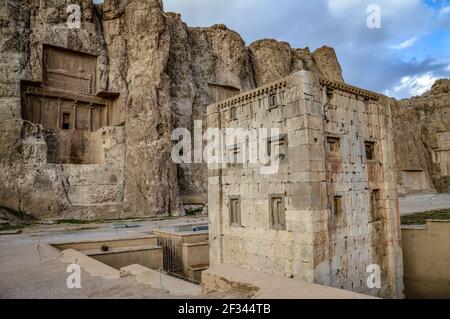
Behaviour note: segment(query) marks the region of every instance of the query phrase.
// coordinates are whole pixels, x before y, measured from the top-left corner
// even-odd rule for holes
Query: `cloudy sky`
[[[421,94],[428,89],[437,78],[450,77],[450,0],[164,0],[165,10],[181,13],[183,20],[191,26],[208,26],[218,23],[223,23],[241,34],[247,44],[262,38],[272,38],[288,42],[294,47],[308,47],[312,50],[323,45],[328,45],[335,48],[342,67],[346,82],[362,87],[400,98]],[[381,10],[381,28],[367,28],[367,19],[370,14],[366,11],[370,4],[377,4]]]

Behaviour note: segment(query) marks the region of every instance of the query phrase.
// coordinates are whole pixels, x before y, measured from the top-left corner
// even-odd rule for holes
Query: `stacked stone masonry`
[[[344,84],[322,79],[312,72],[302,71],[284,79],[208,107],[208,128],[234,128],[252,129],[263,128],[278,128],[287,145],[278,171],[273,174],[261,174],[261,164],[245,163],[241,165],[209,163],[208,203],[211,222],[210,232],[211,264],[228,264],[382,297],[403,297],[402,256],[400,245],[399,213],[397,193],[397,176],[393,137],[392,114],[387,99],[379,95]],[[366,282],[368,265],[379,264],[382,272],[382,289],[368,289]],[[271,226],[272,200],[281,201],[285,222],[281,228]],[[238,200],[239,225],[230,220],[230,205],[235,205]],[[235,147],[242,153],[245,148],[244,144]],[[276,106],[272,105],[271,98],[275,94]],[[222,151],[225,157],[229,145]],[[230,115],[237,111],[236,118]]]

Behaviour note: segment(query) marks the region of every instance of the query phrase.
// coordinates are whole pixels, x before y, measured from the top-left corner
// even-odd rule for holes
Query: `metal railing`
[[[162,247],[163,251],[163,270],[169,273],[183,274],[182,257],[182,247],[181,242],[171,240],[171,239],[164,238],[158,237],[157,242],[158,246]]]

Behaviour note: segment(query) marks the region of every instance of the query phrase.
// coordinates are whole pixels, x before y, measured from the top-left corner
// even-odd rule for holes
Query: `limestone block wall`
[[[211,264],[228,264],[384,297],[402,297],[402,264],[400,242],[398,201],[396,188],[397,178],[392,136],[392,125],[390,110],[378,95],[336,82],[322,81],[310,72],[302,71],[282,80],[210,106],[208,110],[208,128],[278,128],[287,139],[287,150],[276,174],[262,175],[259,164],[228,165],[224,164],[209,164],[208,202],[211,222],[210,230]],[[277,230],[270,226],[270,198],[275,195],[284,198],[285,230]],[[382,290],[369,290],[366,285],[366,267],[377,263],[382,269]],[[230,221],[230,201],[234,198],[240,198],[241,225],[234,227]],[[339,150],[331,155],[328,149],[328,137],[340,143]],[[371,216],[372,191],[376,191],[377,217]],[[366,140],[372,146],[373,160],[366,160]],[[275,107],[270,103],[274,94],[277,98]],[[336,197],[340,202],[339,213],[335,206]]]
[[[448,266],[450,262],[450,221],[436,220],[429,220],[426,226],[402,226],[402,244],[404,255],[404,264],[405,294],[407,298],[450,298],[450,269]]]
[[[314,277],[316,282],[345,289],[382,297],[401,297],[403,288],[402,279],[402,258],[400,245],[399,214],[397,188],[397,171],[395,158],[391,110],[385,98],[360,89],[334,82],[323,81],[322,96],[315,95],[311,98],[316,110],[322,110],[312,116],[309,128],[316,133],[319,141],[324,141],[324,146],[316,155],[323,159],[326,179],[320,190],[327,198],[322,217],[314,226],[316,246],[314,264]],[[369,289],[366,284],[367,267],[373,264],[380,265],[382,273],[381,289]],[[330,138],[340,143],[338,155],[330,151],[328,145]],[[343,214],[336,216],[336,195],[341,201]],[[316,173],[323,173],[323,168]]]
[[[295,165],[282,162],[279,174],[273,175],[261,175],[259,164],[248,164],[232,167],[226,164],[209,165],[208,205],[211,222],[210,230],[211,264],[224,263],[310,281],[313,281],[313,237],[310,230],[312,215],[301,215],[301,209],[311,206],[311,195],[314,191],[313,182],[314,176],[308,174],[309,154],[301,145],[302,141],[307,141],[309,136],[304,124],[304,118],[299,109],[307,106],[296,97],[304,92],[301,77],[294,77],[288,83],[284,80],[251,91],[227,102],[214,104],[208,108],[208,127],[225,129],[230,128],[279,128],[281,134],[290,133],[288,142],[289,148],[287,156]],[[280,231],[269,229],[269,210],[268,206],[270,194],[286,194],[286,222],[288,231]],[[228,210],[230,196],[241,196],[241,227],[230,226]],[[283,106],[269,111],[269,98],[270,94],[276,94]],[[236,108],[236,120],[230,120],[232,106]],[[304,222],[298,219],[303,218]]]
[[[201,273],[209,267],[209,243],[207,240],[206,242],[190,243],[182,243],[182,256],[183,272],[188,278],[193,279],[199,282],[201,281]]]

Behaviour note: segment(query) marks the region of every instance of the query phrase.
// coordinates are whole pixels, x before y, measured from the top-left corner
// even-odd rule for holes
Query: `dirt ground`
[[[419,194],[415,195],[409,195],[405,197],[400,197],[400,211],[402,216],[410,215],[412,214],[430,211],[439,210],[450,209],[450,194]]]
[[[125,222],[87,223],[76,224],[76,220],[70,224],[40,225],[29,226],[20,230],[0,231],[0,298],[48,298],[53,299],[62,298],[66,299],[77,298],[195,298],[191,296],[176,296],[170,295],[158,289],[153,289],[145,285],[137,283],[134,277],[128,277],[117,279],[107,279],[91,276],[82,270],[81,277],[81,289],[68,289],[65,281],[69,275],[66,271],[67,264],[62,263],[58,258],[59,252],[46,244],[53,242],[70,242],[86,240],[121,238],[151,233],[155,229],[183,223],[202,222],[208,222],[208,218],[194,217],[183,217],[174,219],[158,220],[136,220],[131,222],[138,224],[139,228],[115,229],[112,224]],[[450,208],[450,195],[422,194],[400,198],[401,216],[406,216],[419,212],[441,209]],[[204,298],[238,298],[243,296],[229,294],[214,294],[200,296]],[[17,231],[21,233],[14,234]]]

